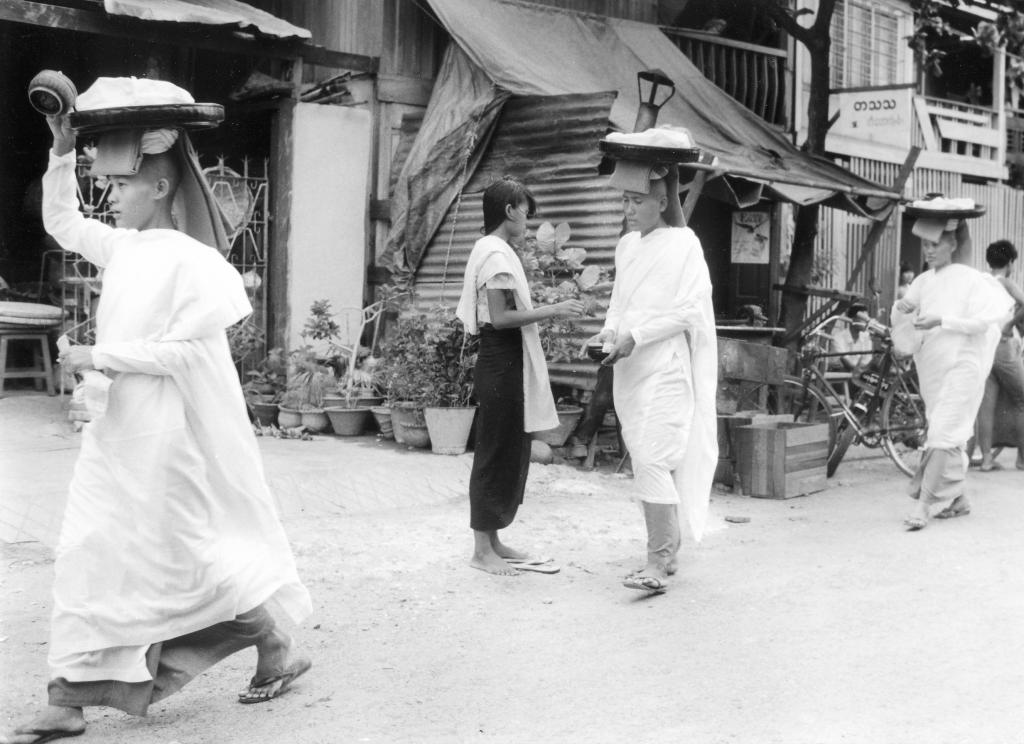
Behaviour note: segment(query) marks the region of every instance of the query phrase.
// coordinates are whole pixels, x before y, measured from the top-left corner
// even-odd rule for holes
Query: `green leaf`
[[[563,222],[558,224],[554,231],[554,241],[556,248],[561,248],[569,241],[571,233],[571,228],[567,222]]]

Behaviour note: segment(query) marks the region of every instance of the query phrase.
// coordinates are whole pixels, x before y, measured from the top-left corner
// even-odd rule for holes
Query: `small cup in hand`
[[[603,343],[593,343],[587,345],[586,349],[588,357],[592,360],[599,362],[602,362],[609,355],[609,351],[606,351]]]

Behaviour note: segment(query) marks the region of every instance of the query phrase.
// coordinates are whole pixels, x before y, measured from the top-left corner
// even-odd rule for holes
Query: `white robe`
[[[909,346],[915,349],[914,358],[928,424],[925,448],[930,449],[963,448],[973,432],[975,419],[984,391],[984,384],[991,368],[1001,328],[1012,308],[1012,300],[993,277],[970,267],[954,263],[937,270],[928,270],[914,279],[903,299],[919,308],[911,313],[901,313],[894,304],[892,312],[894,338],[900,335],[913,338]],[[941,325],[926,331],[914,331],[911,326],[918,315],[941,316]]]
[[[690,228],[659,228],[642,237],[638,231],[624,235],[616,249],[616,276],[605,326],[620,337],[630,332],[637,344],[632,354],[614,364],[614,405],[632,461],[639,500],[652,503],[682,503],[693,537],[700,541],[705,527],[712,480],[718,457],[716,412],[717,350],[710,278],[699,240]]]
[[[297,623],[312,611],[309,595],[297,576],[294,560],[264,476],[224,329],[252,312],[239,275],[217,251],[175,230],[118,230],[80,215],[75,194],[74,153],[59,158],[51,153],[49,169],[43,179],[45,228],[66,249],[105,269],[97,318],[93,363],[113,378],[106,414],[85,426],[57,548],[50,653],[51,676],[75,682],[108,679],[136,682],[150,679],[144,657],[147,646],[214,625],[271,600]]]
[[[510,274],[515,282],[514,294],[518,310],[533,310],[528,282],[521,261],[509,244],[495,235],[488,235],[476,241],[468,260],[461,295],[456,314],[469,334],[478,334],[477,308],[479,292],[485,291],[486,282],[497,274]],[[524,432],[543,431],[557,427],[559,423],[537,325],[531,323],[521,327],[523,353],[524,409]]]

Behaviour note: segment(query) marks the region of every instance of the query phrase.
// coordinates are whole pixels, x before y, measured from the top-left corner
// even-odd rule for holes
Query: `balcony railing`
[[[1014,164],[1024,168],[1024,109],[1007,109],[1006,123],[1007,135],[1006,160],[1008,164]]]
[[[914,143],[928,150],[995,162],[999,162],[1001,138],[997,113],[993,108],[940,99],[918,96],[914,101],[919,125],[914,134]]]
[[[708,79],[767,122],[785,128],[788,122],[788,100],[786,66],[787,53],[783,50],[740,42],[701,32],[663,27],[664,32],[673,42]]]

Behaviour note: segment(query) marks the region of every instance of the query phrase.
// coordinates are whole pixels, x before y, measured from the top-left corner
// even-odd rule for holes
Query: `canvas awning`
[[[825,158],[810,155],[793,146],[784,136],[708,80],[656,26],[504,0],[429,0],[431,6],[458,46],[449,49],[418,136],[397,183],[392,202],[392,226],[384,259],[400,272],[415,270],[422,251],[449,205],[473,172],[465,166],[473,157],[440,159],[438,145],[447,142],[446,153],[457,154],[456,141],[465,149],[467,138],[482,148],[504,100],[511,96],[551,96],[616,91],[618,95],[609,113],[612,127],[631,132],[638,106],[637,71],[658,68],[674,81],[677,92],[661,111],[659,123],[688,127],[699,146],[718,158],[711,192],[741,203],[764,196],[801,204],[820,203],[877,219],[888,215],[900,194],[851,173]],[[473,81],[471,85],[452,84],[449,74]]]
[[[255,32],[267,37],[311,39],[312,35],[309,30],[296,26],[278,17],[238,0],[104,0],[104,8],[108,14],[128,16],[149,21],[175,22],[234,27],[240,30]]]

